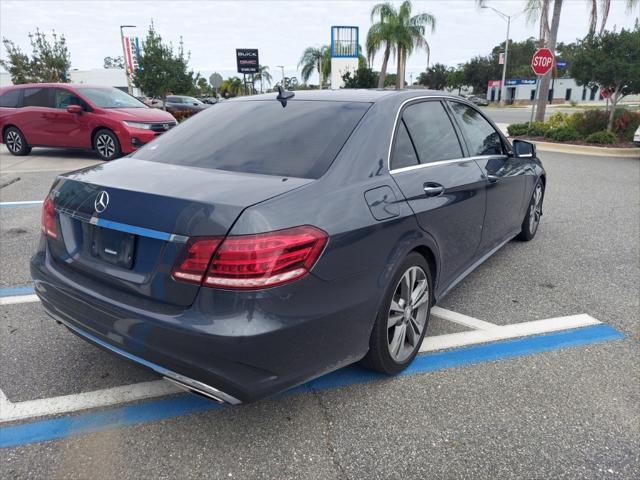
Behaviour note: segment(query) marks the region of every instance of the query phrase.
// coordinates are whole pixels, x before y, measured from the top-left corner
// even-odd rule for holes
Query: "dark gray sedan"
[[[415,358],[425,334],[431,307],[468,274],[512,238],[531,240],[537,232],[547,178],[532,144],[516,140],[511,144],[471,102],[439,92],[342,90],[261,95],[224,102],[168,132],[129,157],[57,177],[43,207],[41,242],[30,264],[36,291],[47,313],[87,341],[150,368],[187,389],[232,404],[260,399],[357,361],[386,374],[397,374]]]

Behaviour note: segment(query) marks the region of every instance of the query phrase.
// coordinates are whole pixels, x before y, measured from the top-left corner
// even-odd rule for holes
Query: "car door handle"
[[[496,183],[499,179],[499,177],[495,175],[490,174],[486,176],[489,183]]]
[[[433,197],[441,195],[444,191],[444,186],[440,185],[441,184],[430,183],[426,183],[423,188],[425,193],[427,197]]]

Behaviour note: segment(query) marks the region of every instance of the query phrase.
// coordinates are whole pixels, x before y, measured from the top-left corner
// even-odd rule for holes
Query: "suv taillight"
[[[201,283],[205,286],[233,289],[251,289],[271,287],[293,281],[303,276],[310,271],[323,250],[328,238],[327,233],[312,226],[301,226],[278,231],[252,235],[230,236],[223,240],[219,238],[195,238],[189,241],[173,272],[174,279],[194,283]]]
[[[42,230],[44,234],[52,238],[56,239],[58,236],[58,232],[56,219],[55,214],[55,208],[53,200],[51,196],[52,195],[48,195],[43,204],[42,217],[41,224],[42,222]]]

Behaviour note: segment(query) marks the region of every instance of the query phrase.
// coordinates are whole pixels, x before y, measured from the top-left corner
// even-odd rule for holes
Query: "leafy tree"
[[[194,88],[194,72],[188,69],[189,54],[185,54],[181,40],[179,49],[175,53],[172,45],[163,43],[162,38],[156,31],[152,23],[145,39],[142,43],[142,53],[138,57],[138,68],[134,75],[134,84],[138,87],[147,95],[165,100],[167,93],[180,94],[187,94],[192,92]]]
[[[457,68],[452,68],[447,71],[446,85],[451,90],[457,89],[459,95],[460,95],[462,87],[466,85],[464,71],[460,66]]]
[[[223,81],[220,87],[220,94],[226,98],[240,96],[242,96],[244,92],[244,82],[238,76],[233,76]]]
[[[379,47],[384,44],[391,43],[395,48],[395,54],[397,61],[397,70],[396,89],[402,89],[404,85],[406,62],[407,57],[417,48],[424,48],[430,56],[430,47],[424,35],[428,27],[433,33],[435,29],[436,19],[431,13],[422,13],[412,16],[412,5],[410,0],[406,0],[397,8],[389,3],[377,4],[372,11],[372,16],[380,15],[380,22],[374,26],[378,25],[382,26],[377,33],[374,28],[373,37],[370,42],[372,47]]]
[[[420,73],[417,80],[418,84],[423,85],[435,90],[443,90],[447,84],[447,82],[449,71],[445,64],[436,63],[424,72]]]
[[[295,77],[285,77],[284,80],[284,84],[281,80],[281,82],[276,83],[275,87],[282,86],[285,90],[289,90],[306,89],[304,88],[299,88],[301,87],[297,78],[297,77],[293,76]]]
[[[31,57],[24,53],[13,41],[3,38],[3,42],[7,55],[7,60],[0,60],[0,65],[8,71],[14,84],[46,82],[68,82],[68,72],[71,66],[70,57],[64,35],[58,36],[53,30],[51,43],[46,35],[37,29],[35,34],[28,33],[32,50]]]
[[[258,72],[254,76],[254,80],[260,81],[260,92],[264,94],[264,85],[266,84],[270,86],[272,81],[272,77],[269,71],[269,67],[264,65],[259,65]]]
[[[103,68],[108,69],[123,69],[125,68],[125,64],[124,60],[122,56],[119,56],[113,57],[108,56],[104,58],[104,64]]]
[[[569,69],[571,76],[575,78],[578,84],[592,87],[599,85],[602,90],[609,93],[611,102],[607,130],[612,131],[615,109],[620,100],[627,95],[640,93],[640,27],[637,23],[633,30],[627,30],[623,29],[618,33],[614,31],[604,31],[600,36],[589,35],[579,44],[573,53],[573,57]]]
[[[347,71],[342,77],[344,84],[344,88],[375,88],[378,81],[378,75],[369,68],[367,67],[360,67],[354,73]]]
[[[330,49],[325,45],[319,48],[313,47],[307,47],[304,51],[298,63],[298,67],[302,67],[301,73],[303,81],[307,82],[315,70],[320,77],[319,86],[320,90],[326,78],[327,66],[330,70]],[[329,61],[327,62],[328,57]]]
[[[198,74],[195,80],[195,88],[196,92],[195,92],[197,96],[211,96],[214,94],[213,87],[209,83],[206,78],[202,77]]]
[[[496,78],[500,75],[500,66],[493,62],[492,56],[476,56],[469,61],[463,64],[462,68],[464,75],[464,83],[472,87],[474,93],[481,93],[486,92],[489,79],[490,80]]]

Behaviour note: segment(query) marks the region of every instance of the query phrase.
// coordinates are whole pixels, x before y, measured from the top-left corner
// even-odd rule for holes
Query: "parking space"
[[[196,396],[180,393],[155,375],[86,344],[48,318],[31,295],[27,261],[39,234],[40,204],[57,172],[97,163],[89,154],[38,152],[17,163],[3,151],[0,160],[0,185],[19,177],[0,189],[0,389],[5,397],[0,399],[0,456],[7,478],[49,477],[86,478],[88,470],[96,477],[176,478],[189,476],[219,478],[274,478],[341,478],[440,478],[463,477],[500,478],[633,478],[640,475],[640,382],[639,315],[640,162],[631,159],[540,153],[549,177],[542,224],[534,242],[508,244],[460,284],[436,307],[420,357],[402,377],[382,378],[357,367],[346,368],[272,399],[238,407],[222,407]]]

